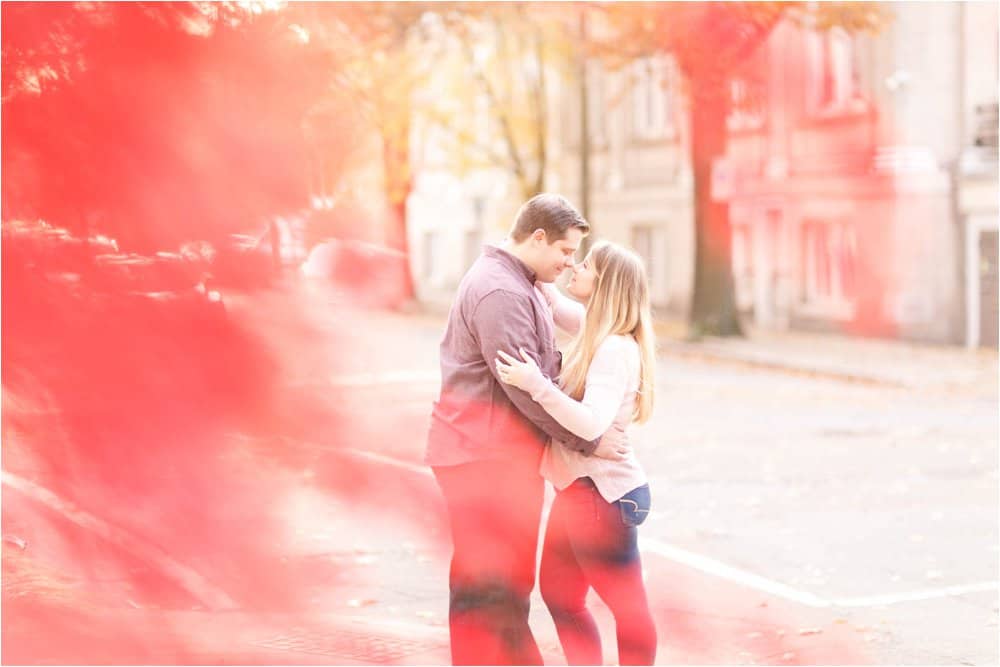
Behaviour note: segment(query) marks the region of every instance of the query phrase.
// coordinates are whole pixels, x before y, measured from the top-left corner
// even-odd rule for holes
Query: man
[[[498,380],[494,363],[498,349],[514,354],[524,347],[547,377],[556,380],[562,357],[556,347],[551,311],[534,282],[553,282],[570,266],[589,225],[563,197],[542,193],[522,205],[510,234],[500,247],[486,247],[460,284],[440,349],[442,389],[433,411],[426,458],[442,490],[448,509],[454,548],[449,580],[450,593],[449,620],[453,664],[542,664],[542,658],[528,625],[529,598],[534,584],[538,534],[544,495],[544,482],[538,471],[544,446],[549,437],[586,454],[593,455],[599,441],[586,442],[564,429],[524,392]],[[612,432],[601,446],[614,449],[624,441],[624,434]]]

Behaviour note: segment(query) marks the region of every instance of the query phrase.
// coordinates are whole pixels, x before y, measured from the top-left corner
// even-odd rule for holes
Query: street
[[[637,428],[641,457],[650,474],[655,510],[641,532],[647,571],[652,579],[664,571],[682,576],[691,599],[699,598],[694,581],[708,579],[712,613],[725,615],[727,600],[788,605],[788,613],[826,620],[826,633],[851,626],[863,656],[875,663],[991,663],[997,661],[997,433],[995,381],[955,387],[929,382],[923,391],[756,369],[668,354],[660,358],[657,407],[651,422]],[[348,389],[349,403],[362,422],[381,423],[378,452],[388,467],[399,461],[418,468],[430,405],[437,392],[435,359],[444,319],[380,316],[371,318],[376,330],[351,326],[358,365],[331,380]],[[653,591],[652,597],[668,609],[672,602],[669,592],[661,597]],[[665,629],[662,654],[670,655],[669,629]],[[739,661],[740,652],[715,656],[722,661]],[[745,645],[752,654],[754,629]]]
[[[534,586],[527,614],[544,665],[568,662],[531,566],[531,527],[543,487],[538,552],[551,514],[586,575],[594,545],[577,538],[645,516],[624,550],[599,564],[628,562],[629,587],[599,586],[623,625],[595,591],[586,598],[603,641],[585,659],[613,666],[620,661],[676,665],[1000,665],[1000,286],[998,2],[309,3],[253,2],[2,2],[4,181],[0,221],[2,329],[0,412],[0,664],[451,665],[449,617],[488,615]],[[569,386],[634,387],[645,422],[628,429],[628,465],[589,469],[613,505],[561,496],[540,477],[512,474],[506,460],[523,452],[529,473],[550,443],[533,443],[493,378],[531,389],[541,406],[563,397],[534,372],[500,366],[493,377],[476,377],[475,359],[507,353],[573,310],[531,283],[553,283],[591,308],[569,364],[569,334],[539,342],[538,369]],[[543,586],[557,616],[580,624],[580,582],[569,559],[560,568],[552,530]],[[490,462],[449,471],[428,466],[480,459],[478,444],[443,435],[426,456],[434,406],[444,418],[489,429]],[[640,567],[656,632],[655,661],[649,616],[623,613],[638,597]],[[465,298],[455,316],[475,325],[442,343],[452,302]],[[631,332],[639,345],[639,385],[632,342],[590,340],[601,331]],[[524,618],[495,632],[488,640],[518,644]],[[456,644],[457,661],[498,660],[489,652]],[[648,508],[633,451],[648,478],[652,505]],[[610,426],[616,435],[629,415],[623,403]]]
[[[163,553],[142,545],[178,543],[171,528],[136,520],[136,509],[56,501],[28,484],[5,461],[4,536],[28,536],[26,549],[5,544],[4,574],[23,605],[39,579],[18,575],[37,557],[82,580],[49,595],[45,614],[20,606],[5,609],[4,654],[15,661],[177,661],[294,664],[447,664],[447,536],[438,492],[422,459],[429,413],[438,388],[436,357],[443,317],[350,309],[328,292],[296,285],[228,300],[229,310],[273,350],[282,383],[266,431],[231,430],[217,455],[226,461],[205,512],[202,541],[183,540]],[[662,342],[654,418],[635,432],[639,454],[652,480],[653,512],[640,531],[644,569],[660,637],[659,664],[996,664],[997,656],[997,473],[996,358],[934,347],[909,360],[927,377],[923,387],[848,380],[705,357],[693,343]],[[99,535],[85,560],[64,543],[61,563],[40,527],[54,512],[74,517],[75,527]],[[59,649],[33,638],[60,605],[90,619],[90,636]],[[549,664],[563,661],[549,616],[536,592],[530,619]],[[605,663],[615,663],[613,621],[596,598],[595,611],[605,637]],[[171,583],[114,588],[136,570]],[[103,632],[118,637],[116,654],[96,639]],[[126,560],[109,557],[109,542],[129,555],[126,573]],[[953,359],[953,373],[938,374],[940,359]],[[96,588],[86,581],[97,573],[106,581]],[[101,599],[83,606],[84,593]]]

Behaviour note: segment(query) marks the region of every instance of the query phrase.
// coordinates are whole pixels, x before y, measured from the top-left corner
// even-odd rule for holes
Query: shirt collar
[[[523,275],[530,285],[534,285],[536,281],[536,272],[531,269],[521,260],[510,253],[496,246],[486,245],[484,248],[484,254],[489,257],[497,259],[512,271],[518,274]]]

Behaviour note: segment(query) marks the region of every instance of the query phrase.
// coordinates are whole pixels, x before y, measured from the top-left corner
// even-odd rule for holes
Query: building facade
[[[759,327],[825,330],[975,346],[997,344],[997,187],[998,11],[996,3],[891,3],[892,22],[879,34],[850,34],[840,29],[818,31],[783,22],[732,81],[728,151],[716,164],[712,193],[729,202],[737,302],[745,317]],[[670,58],[660,55],[609,72],[592,62],[587,69],[587,121],[589,129],[589,214],[596,235],[632,246],[647,259],[655,308],[680,317],[689,309],[694,271],[693,199],[689,151],[689,107],[682,78]],[[548,187],[580,202],[580,100],[577,82],[553,85]],[[452,211],[467,209],[471,190],[452,181],[453,203],[428,190],[420,196]],[[478,226],[501,238],[517,203],[493,206],[503,222]],[[501,201],[511,190],[497,185],[485,201]],[[464,215],[476,228],[475,212],[489,208],[480,202]],[[451,251],[439,249],[437,257],[457,255],[453,248],[472,243],[452,240]],[[455,278],[439,282],[445,291]]]

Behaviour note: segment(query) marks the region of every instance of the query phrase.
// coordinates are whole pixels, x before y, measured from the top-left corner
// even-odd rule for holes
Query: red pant
[[[542,665],[542,658],[528,624],[530,595],[534,586],[538,535],[544,495],[544,482],[538,473],[538,461],[530,459],[513,461],[485,461],[433,469],[447,504],[454,548],[450,571],[449,622],[453,665]]]

